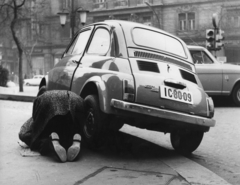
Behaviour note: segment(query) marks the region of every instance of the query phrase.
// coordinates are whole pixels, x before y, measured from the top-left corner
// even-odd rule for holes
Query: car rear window
[[[132,30],[133,40],[136,45],[137,45],[155,49],[167,52],[186,58],[186,55],[182,44],[176,39],[170,36],[157,32],[150,30],[139,28],[135,28]]]

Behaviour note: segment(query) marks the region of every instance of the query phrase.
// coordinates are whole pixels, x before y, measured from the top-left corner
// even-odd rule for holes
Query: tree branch
[[[9,4],[5,3],[7,4],[0,5],[0,10],[2,10],[2,8],[7,7],[12,8],[10,9],[14,9],[14,7]]]
[[[22,7],[25,3],[25,0],[23,0],[21,4],[16,6],[18,8]],[[15,2],[16,2],[16,1],[15,0]]]

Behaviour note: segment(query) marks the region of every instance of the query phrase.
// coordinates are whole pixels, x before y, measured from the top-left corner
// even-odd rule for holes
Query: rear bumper
[[[119,100],[113,99],[111,101],[111,106],[117,109],[119,109],[127,111],[141,114],[151,116],[158,118],[168,119],[170,120],[179,121],[195,125],[198,125],[208,127],[214,127],[216,121],[213,119],[203,117],[181,113],[164,109],[154,108],[155,107],[146,106],[138,104],[123,101]]]

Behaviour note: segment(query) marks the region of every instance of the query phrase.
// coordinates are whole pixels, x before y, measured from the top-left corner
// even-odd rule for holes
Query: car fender
[[[48,89],[48,75],[47,75],[43,77],[39,85],[39,90],[42,86],[46,86],[46,89]]]
[[[232,94],[235,87],[239,84],[240,84],[240,79],[236,79],[236,80],[233,86],[232,87],[230,94]]]
[[[108,112],[109,108],[107,105],[108,105],[108,94],[106,89],[106,85],[105,83],[100,76],[94,76],[90,78],[84,83],[84,84],[81,89],[79,93],[82,98],[85,98],[87,95],[91,94],[91,91],[87,90],[88,87],[93,85],[94,84],[97,90],[98,97],[99,99],[99,103],[101,111],[106,112]]]

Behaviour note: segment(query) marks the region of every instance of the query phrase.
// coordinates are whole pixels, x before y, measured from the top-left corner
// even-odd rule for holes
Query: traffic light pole
[[[218,28],[216,27],[214,27],[214,54],[216,59],[216,37],[217,33],[216,35]]]

